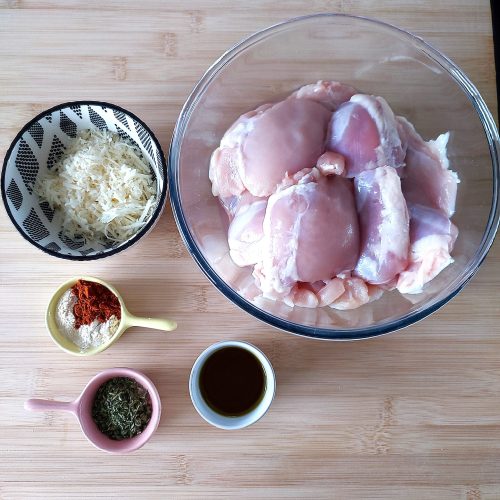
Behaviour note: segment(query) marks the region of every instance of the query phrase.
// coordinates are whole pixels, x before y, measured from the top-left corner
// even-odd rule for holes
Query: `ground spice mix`
[[[104,323],[114,316],[119,320],[121,319],[121,306],[117,296],[106,287],[98,283],[84,280],[78,280],[71,290],[77,299],[73,309],[73,313],[75,318],[75,326],[77,329],[84,325],[90,325],[95,320],[101,323]]]

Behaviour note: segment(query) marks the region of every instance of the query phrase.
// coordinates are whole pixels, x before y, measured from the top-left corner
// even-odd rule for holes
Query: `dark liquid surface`
[[[238,416],[247,413],[255,408],[262,398],[265,390],[265,377],[263,368],[259,360],[251,353],[244,349],[237,347],[226,347],[216,351],[207,359],[200,372],[199,380],[201,393],[207,404],[217,413],[228,416]]]

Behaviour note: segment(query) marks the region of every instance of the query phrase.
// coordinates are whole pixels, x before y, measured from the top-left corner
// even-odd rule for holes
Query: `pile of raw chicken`
[[[329,306],[336,309],[352,309],[379,298],[385,290],[396,289],[405,294],[420,293],[425,285],[454,260],[450,255],[459,231],[449,219],[454,212],[458,179],[456,173],[450,170],[446,152],[449,133],[442,134],[435,140],[425,141],[404,117],[396,116],[383,98],[358,93],[354,88],[338,82],[322,81],[301,88],[282,101],[263,105],[241,116],[225,133],[218,148],[212,154],[209,173],[213,195],[219,198],[229,217],[228,242],[232,260],[239,266],[253,266],[253,277],[262,297],[283,301],[290,306],[315,307]]]

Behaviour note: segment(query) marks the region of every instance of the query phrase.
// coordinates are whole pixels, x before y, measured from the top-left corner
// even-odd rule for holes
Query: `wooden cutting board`
[[[351,343],[324,343],[289,336],[257,322],[230,303],[203,276],[183,246],[169,208],[151,234],[131,250],[110,259],[89,263],[66,262],[44,255],[24,241],[0,210],[0,336],[0,499],[57,498],[287,497],[324,498],[500,499],[500,304],[497,291],[500,281],[500,246],[495,245],[478,274],[460,295],[433,316],[405,331],[373,340]],[[143,0],[139,2],[87,0],[0,0],[0,158],[18,131],[37,112],[61,102],[80,98],[111,101],[136,113],[150,125],[167,151],[172,129],[183,102],[202,73],[224,50],[250,33],[286,18],[316,12],[334,11],[378,17],[422,36],[457,62],[476,84],[492,111],[496,106],[489,0],[395,1],[355,0],[274,1]],[[144,371],[157,383],[165,410],[157,435],[141,450],[132,456],[108,456],[89,446],[72,417],[64,414],[34,414],[23,411],[23,401],[32,396],[73,399],[96,372],[112,366],[130,366]],[[237,432],[222,432],[204,423],[191,405],[186,382],[196,356],[209,344],[222,339],[244,339],[255,343],[271,358],[277,373],[278,393],[268,415],[253,427]],[[132,311],[147,315],[167,315],[178,320],[179,329],[170,335],[136,328],[103,354],[90,359],[75,359],[55,348],[44,328],[44,310],[51,294],[60,283],[75,274],[93,274],[114,283],[123,294]]]

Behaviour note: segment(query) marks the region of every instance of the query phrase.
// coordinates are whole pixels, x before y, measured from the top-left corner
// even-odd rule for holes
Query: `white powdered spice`
[[[83,351],[96,347],[108,341],[118,329],[119,321],[116,316],[112,316],[104,323],[95,320],[89,325],[81,325],[79,329],[75,328],[75,317],[73,313],[73,307],[77,302],[77,298],[69,288],[62,296],[58,302],[56,314],[56,324],[60,332]]]

